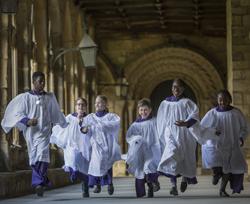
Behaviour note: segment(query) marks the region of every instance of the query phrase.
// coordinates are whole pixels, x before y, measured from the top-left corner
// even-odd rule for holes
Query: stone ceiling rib
[[[225,37],[226,29],[226,0],[182,0],[103,0],[76,0],[75,3],[84,10],[87,14],[92,16],[96,21],[96,30],[98,34],[106,33],[119,32],[117,31],[124,32],[124,30],[131,32],[147,32],[155,30],[155,32],[159,32],[159,31],[184,33],[192,31],[195,33],[198,31],[206,35],[212,35]],[[111,20],[115,23],[110,23]]]

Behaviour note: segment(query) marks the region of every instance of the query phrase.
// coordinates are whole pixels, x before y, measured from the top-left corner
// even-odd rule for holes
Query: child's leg
[[[112,183],[113,177],[112,168],[110,168],[107,173],[106,175],[101,178],[101,183],[102,187],[104,185],[108,185],[108,194],[111,195],[114,193],[114,189],[113,182]]]
[[[89,183],[88,175],[86,175],[78,171],[77,172],[77,176],[82,182],[82,197],[89,197],[89,190],[88,181]]]
[[[172,187],[170,191],[170,194],[176,196],[178,195],[177,184],[177,177],[176,176],[172,176],[170,179],[170,181],[172,185]]]
[[[221,183],[220,192],[220,196],[223,197],[229,197],[229,195],[225,190],[230,177],[230,174],[223,174]]]
[[[153,183],[149,182],[147,183],[148,187],[148,198],[150,198],[154,197],[154,192]]]
[[[135,182],[136,196],[138,197],[142,197],[146,195],[145,186],[145,179],[137,179],[136,177]]]
[[[183,176],[182,179],[181,183],[180,190],[182,193],[186,191],[188,183],[187,180],[187,178]]]
[[[98,177],[90,175],[88,177],[88,186],[92,188],[95,186],[96,186],[96,187],[93,192],[96,193],[100,193],[101,191],[101,177]]]
[[[46,186],[50,186],[51,184],[47,176],[47,171],[49,163],[45,162],[41,162],[39,161],[35,163],[37,164],[31,166],[32,168],[32,187],[35,187],[36,192],[38,196],[43,196],[44,191],[44,187]]]
[[[159,174],[157,173],[150,173],[146,175],[146,179],[147,183],[152,183],[153,187],[153,191],[156,192],[160,190],[160,184],[158,180]]]
[[[242,189],[243,190],[244,189],[243,186],[244,178],[244,174],[231,174],[230,177],[230,186],[233,191],[231,192],[234,193],[240,193]]]
[[[222,169],[222,167],[214,167],[212,168],[213,172],[213,176],[212,183],[213,185],[217,185],[217,183],[218,183],[220,178],[221,178],[223,174]]]

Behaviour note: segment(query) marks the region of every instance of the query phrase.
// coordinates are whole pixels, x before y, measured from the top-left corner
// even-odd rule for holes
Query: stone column
[[[8,36],[10,36],[9,21],[8,15],[4,14],[0,14],[0,114],[1,118],[3,117],[6,107],[11,95],[8,82],[10,78],[11,74],[9,64],[9,43],[10,41]],[[2,129],[0,131],[0,156],[1,162],[0,171],[6,171],[6,170],[10,171],[12,167],[11,163],[10,152],[10,147],[7,138],[6,133],[5,135]]]
[[[38,70],[44,72],[46,80],[45,89],[48,90],[48,82],[49,84],[48,77],[48,38],[47,40],[48,34],[48,19],[47,4],[47,0],[40,0],[38,1],[34,1],[34,16],[35,34],[35,38],[37,45],[36,54]]]
[[[74,109],[74,105],[71,100],[74,100],[74,74],[73,57],[73,53],[71,52],[67,52],[69,53],[65,53],[64,57],[65,63],[64,62],[65,67],[64,72],[64,77],[65,103],[65,113],[67,114],[73,111]],[[74,46],[74,42],[72,33],[72,19],[71,15],[70,1],[65,1],[64,9],[63,30],[63,47],[67,48],[71,48]]]
[[[24,91],[30,90],[31,80],[30,66],[29,62],[31,55],[31,33],[30,29],[33,29],[29,26],[31,15],[30,17],[31,6],[27,0],[26,0],[19,2],[18,12],[16,17],[17,25],[17,41],[18,63],[18,83],[19,81],[18,88],[19,88],[18,92],[20,93]]]
[[[227,0],[227,43],[228,65],[228,87],[233,97],[233,104],[241,110],[244,114],[250,123],[250,92],[249,88],[250,84],[250,46],[250,1],[246,0]],[[250,166],[250,140],[248,139],[246,143],[244,148],[246,152],[249,163]]]

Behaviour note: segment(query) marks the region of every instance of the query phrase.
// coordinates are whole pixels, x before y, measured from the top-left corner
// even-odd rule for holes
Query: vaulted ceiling
[[[134,33],[148,32],[157,33],[161,32],[166,33],[174,33],[195,34],[213,36],[219,36],[224,37],[226,34],[226,0],[74,0],[75,4],[81,8],[87,15],[91,15],[95,20],[96,26],[96,31],[100,34],[107,34],[116,32],[121,33],[127,32]]]

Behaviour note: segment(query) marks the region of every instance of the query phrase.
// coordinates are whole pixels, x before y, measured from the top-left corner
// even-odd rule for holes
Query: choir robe
[[[80,131],[81,125],[85,124],[84,123],[84,117],[82,123],[77,117],[77,113],[72,113],[74,114],[69,114],[66,118],[68,125],[66,128],[61,128],[60,126],[56,126],[53,128],[50,142],[58,146],[63,149],[64,153],[64,165],[63,167],[65,171],[70,173],[70,177],[72,182],[78,178],[81,180],[88,180],[87,177],[90,157],[91,151],[90,138],[88,137]]]
[[[1,123],[3,130],[7,133],[14,127],[16,127],[23,132],[27,144],[27,148],[29,156],[29,162],[33,170],[32,179],[32,186],[40,185],[44,185],[48,184],[46,173],[50,159],[49,148],[52,125],[58,124],[63,127],[67,126],[67,123],[63,114],[60,110],[58,103],[53,93],[45,92],[40,93],[36,93],[33,91],[20,94],[11,100],[7,107],[5,112],[4,117]],[[28,120],[34,118],[38,119],[38,124],[35,126],[28,126],[27,124]]]
[[[177,99],[173,96],[161,102],[160,106],[158,110],[157,119],[157,128],[160,141],[161,145],[162,155],[160,162],[158,166],[158,171],[170,177],[173,176],[177,176],[181,175],[192,180],[187,183],[197,183],[196,178],[196,145],[197,147],[196,138],[192,134],[189,128],[196,122],[199,121],[199,112],[198,108],[194,102],[187,98],[181,98]],[[174,124],[178,120],[188,121],[189,123],[188,127],[180,127]]]
[[[126,162],[128,166],[128,172],[134,175],[136,179],[136,191],[137,197],[141,197],[145,195],[145,182],[154,183],[158,182],[158,176],[157,169],[161,156],[161,149],[158,135],[156,125],[156,118],[142,119],[138,118],[134,123],[132,123],[127,132],[126,137],[127,142],[129,145],[129,147],[127,155]]]
[[[132,123],[127,132],[126,137],[127,142],[129,146],[126,163],[128,164],[128,172],[132,174],[139,179],[143,179],[145,176],[145,174],[153,173],[157,173],[157,168],[160,160],[161,152],[159,138],[157,133],[156,124],[156,118],[152,118],[141,122],[136,122]]]
[[[202,163],[204,168],[222,167],[222,171],[226,174],[230,173],[231,175],[230,181],[233,191],[239,193],[243,188],[243,179],[244,173],[247,173],[247,164],[244,156],[242,147],[240,147],[240,139],[245,140],[249,132],[248,124],[244,116],[240,110],[234,107],[230,107],[226,110],[222,110],[218,107],[210,110],[206,114],[202,120],[201,125],[205,127],[212,127],[216,128],[221,131],[221,135],[219,136],[219,140],[212,139],[207,141],[202,147]]]
[[[88,133],[85,135],[90,138],[91,148],[92,148],[88,172],[89,176],[89,186],[92,187],[97,184],[108,185],[112,183],[112,166],[116,160],[117,161],[121,159],[121,152],[120,147],[118,143],[118,139],[120,124],[120,118],[117,114],[113,113],[103,112],[99,112],[95,113],[92,113],[86,116],[84,120],[89,129]]]

